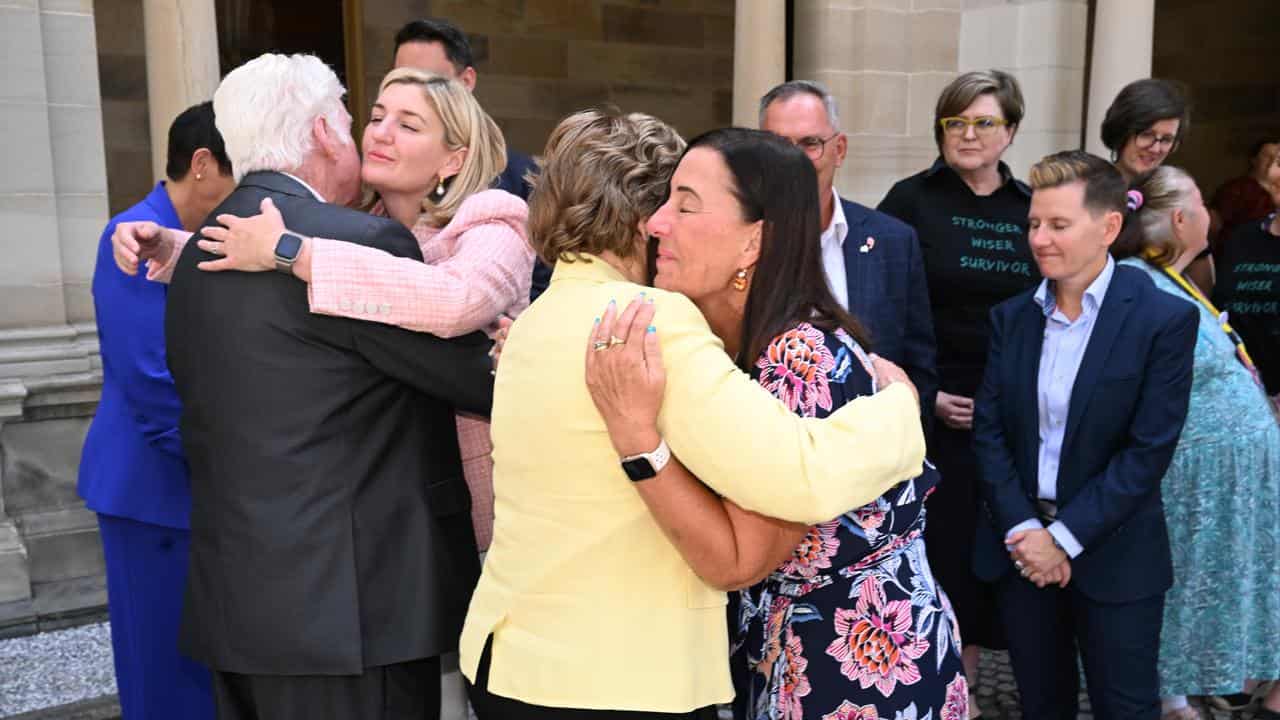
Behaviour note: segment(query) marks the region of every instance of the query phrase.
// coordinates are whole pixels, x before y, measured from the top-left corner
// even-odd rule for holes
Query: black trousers
[[[439,720],[441,700],[439,656],[415,661],[371,668],[357,676],[274,676],[213,672],[213,687],[217,720]]]
[[[1012,572],[999,582],[997,594],[1012,666],[1021,699],[1023,717],[1044,720],[1076,720],[1079,691],[1078,651],[1083,665],[1093,717],[1099,720],[1158,720],[1161,712],[1158,694],[1157,659],[1164,601],[1164,595],[1121,604],[1098,603],[1084,596],[1072,584],[1063,590],[1054,585],[1041,589]]]
[[[613,720],[717,720],[716,708],[712,706],[686,713],[670,713],[631,711],[613,711],[559,708],[533,705],[489,693],[487,689],[492,647],[492,636],[487,641],[479,664],[475,683],[467,682],[467,693],[478,720],[588,720],[594,718]]]

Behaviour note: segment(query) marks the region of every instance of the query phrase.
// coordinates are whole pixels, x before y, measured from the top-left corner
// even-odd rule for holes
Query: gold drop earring
[[[747,269],[739,269],[735,274],[732,282],[732,286],[734,290],[741,292],[747,289]]]

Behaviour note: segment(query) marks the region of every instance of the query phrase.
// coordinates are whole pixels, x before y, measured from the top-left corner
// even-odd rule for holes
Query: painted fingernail
[[[644,291],[640,291],[638,295],[638,296],[642,298],[646,296],[646,294]]]
[[[600,317],[596,317],[593,324],[599,325],[598,324],[600,323],[601,319]]]
[[[611,299],[609,303],[609,306],[613,307],[616,306],[616,301],[615,299]]]
[[[650,333],[656,333],[656,326],[652,325],[650,325],[647,330]]]

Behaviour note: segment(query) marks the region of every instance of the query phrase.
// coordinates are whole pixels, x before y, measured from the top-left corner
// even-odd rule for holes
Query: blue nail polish
[[[612,306],[616,306],[616,301],[615,299],[611,299],[609,305]]]
[[[656,326],[650,325],[647,330],[650,333],[656,333]]]
[[[639,297],[645,297],[646,293],[644,291],[640,291],[639,293]]]
[[[600,323],[601,319],[598,317],[597,316],[594,320],[594,324],[598,325]]]

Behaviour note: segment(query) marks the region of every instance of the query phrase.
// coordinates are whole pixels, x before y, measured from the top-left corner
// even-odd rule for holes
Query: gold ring
[[[615,335],[611,336],[608,342],[609,347],[626,344],[624,340]]]
[[[607,350],[610,346],[609,342],[605,341],[594,341],[592,344],[593,350],[598,351]]]

